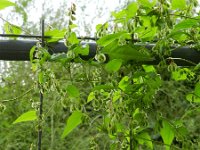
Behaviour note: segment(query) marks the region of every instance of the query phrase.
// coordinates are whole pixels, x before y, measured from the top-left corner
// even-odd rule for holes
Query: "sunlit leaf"
[[[14,34],[18,35],[21,34],[22,31],[21,28],[15,25],[11,25],[10,23],[6,22],[4,25],[4,29],[6,34]]]
[[[31,63],[32,62],[34,58],[34,54],[35,52],[36,46],[33,46],[31,49],[29,55]]]
[[[75,24],[71,24],[70,26],[69,24],[70,29],[75,29],[73,28],[79,27]]]
[[[0,0],[0,10],[1,10],[7,7],[11,6],[15,6],[15,3],[12,2],[8,0]]]
[[[64,131],[61,137],[62,138],[64,138],[74,129],[82,122],[82,119],[81,119],[83,115],[82,112],[78,111],[74,111],[71,115],[67,120],[66,125],[64,129]]]
[[[107,63],[105,67],[106,71],[112,73],[110,72],[115,72],[119,70],[122,64],[122,60],[120,59],[115,59],[111,60],[111,61]]]
[[[198,103],[200,103],[200,97],[199,97],[195,95],[193,94],[195,93],[190,93],[186,95],[186,99],[191,102]]]
[[[150,72],[156,72],[156,71],[153,65],[142,65],[142,66],[145,71],[145,72],[149,73]]]
[[[117,19],[122,19],[122,18],[126,19],[127,13],[127,11],[123,9],[124,10],[122,10],[118,12],[114,12],[116,11],[111,12],[112,16],[113,16]]]
[[[135,2],[133,2],[129,4],[126,10],[127,16],[127,18],[131,18],[135,16],[137,12],[138,8],[138,4]]]
[[[114,102],[121,98],[122,97],[121,92],[120,90],[116,91],[115,91],[113,95],[112,101]]]
[[[107,29],[108,27],[108,22],[105,22],[107,23],[101,24],[96,25],[96,31],[99,32],[104,29]]]
[[[197,83],[195,86],[194,92],[193,93],[189,93],[186,97],[187,100],[191,102],[198,103],[200,103],[200,83]]]
[[[117,39],[118,39],[123,36],[126,35],[127,37],[126,33],[127,35],[127,32],[117,32],[119,33],[109,34],[101,38],[97,41],[97,45],[98,44],[101,46],[107,46],[108,45]]]
[[[150,0],[152,1],[148,0],[137,0],[139,4],[145,7],[152,8],[154,5],[155,7],[155,5],[157,1],[158,0]]]
[[[151,27],[153,19],[154,21],[155,22],[156,22],[156,18],[153,16],[141,16],[140,18],[142,22],[143,27]],[[144,30],[144,29],[143,28],[143,30]]]
[[[172,0],[171,6],[172,4],[172,9],[177,9],[184,10],[186,7],[186,0]]]
[[[72,32],[67,39],[67,42],[68,40],[70,44],[78,44],[80,42],[75,33],[76,32]]]
[[[194,94],[200,98],[200,83],[197,83],[195,86]]]
[[[193,27],[197,27],[199,24],[200,20],[192,19],[187,19],[182,21],[176,25],[175,26],[173,30],[171,31],[174,32],[178,30],[188,29]]]
[[[87,102],[88,103],[93,100],[95,99],[95,94],[96,93],[92,92],[88,95]]]
[[[52,38],[46,40],[49,42],[56,42],[64,38],[64,36],[66,32],[66,30],[65,29],[61,30],[55,29],[54,30],[50,30],[45,32],[45,36],[49,36]]]
[[[37,119],[36,111],[34,109],[33,111],[29,111],[25,113],[24,113],[16,119],[13,123],[14,124],[22,122],[32,121]]]
[[[190,69],[186,68],[182,68],[180,69],[179,69],[175,71],[172,72],[172,78],[177,81],[184,80],[186,80],[188,77],[189,76],[193,77],[194,75],[194,74]]]
[[[96,24],[96,31],[100,31],[98,30],[102,29],[103,24],[102,26],[102,24],[98,24],[97,26]]]
[[[68,85],[66,89],[67,90],[67,94],[71,97],[78,98],[76,97],[80,97],[80,93],[77,87],[73,85]]]
[[[139,7],[138,8],[138,4],[135,2],[133,2],[129,4],[126,9],[124,9],[118,12],[112,12],[112,16],[113,16],[117,19],[123,19],[121,18],[128,19],[129,19],[135,16]]]
[[[174,132],[172,126],[165,120],[163,120],[162,123],[162,127],[160,131],[160,134],[164,142],[166,149],[166,150],[170,150],[170,145],[171,145],[174,138]]]
[[[118,85],[118,86],[121,90],[125,91],[129,84],[129,78],[130,77],[126,76],[122,78]]]

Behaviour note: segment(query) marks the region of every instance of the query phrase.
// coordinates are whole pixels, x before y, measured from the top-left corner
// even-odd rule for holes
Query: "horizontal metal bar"
[[[31,38],[40,39],[43,37],[39,35],[25,35],[11,34],[0,34],[0,37],[9,37],[10,38],[11,37],[16,38],[20,37],[21,38]],[[98,38],[92,37],[76,37],[79,39],[90,40],[94,40],[94,41],[98,40]],[[52,36],[44,36],[44,39],[48,39],[52,38]],[[63,38],[64,40],[64,37]]]
[[[42,36],[36,35],[25,35],[11,34],[0,34],[0,37],[10,37],[17,38],[15,37],[28,38],[42,38]],[[47,39],[52,37],[50,36],[44,36],[44,38],[48,38]]]
[[[30,49],[38,42],[35,40],[0,40],[0,60],[12,60],[29,61],[29,55]],[[190,66],[196,64],[198,64],[200,61],[200,52],[196,50],[189,47],[183,46],[185,47],[176,48],[176,49],[172,51],[172,56],[171,54],[172,60],[174,57],[174,62],[178,64],[180,66]],[[64,44],[64,42],[57,42],[59,43],[55,43],[49,44],[49,51],[51,54],[56,53],[58,53],[67,52],[67,48]],[[90,47],[90,52],[88,56],[82,58],[87,59],[92,58],[94,57],[96,53],[97,47],[96,43],[88,43]],[[151,64],[156,64],[160,61],[158,60],[156,60],[152,62],[146,62],[144,63]],[[152,49],[154,45],[146,45],[146,48],[150,50]]]

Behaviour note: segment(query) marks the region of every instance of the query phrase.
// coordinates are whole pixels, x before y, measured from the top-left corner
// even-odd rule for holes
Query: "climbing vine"
[[[112,12],[112,19],[106,23],[97,25],[96,38],[97,50],[95,56],[88,57],[90,50],[90,46],[85,39],[79,39],[76,34],[75,30],[77,26],[74,22],[76,19],[76,5],[72,4],[68,11],[68,27],[62,30],[54,29],[46,31],[44,35],[52,37],[45,41],[45,46],[41,46],[40,42],[30,50],[30,58],[33,73],[37,76],[37,83],[34,84],[35,88],[40,90],[44,95],[44,103],[51,103],[50,107],[45,110],[42,119],[42,125],[45,124],[45,117],[60,104],[67,123],[59,130],[63,130],[59,137],[64,140],[77,128],[82,129],[91,128],[95,129],[87,136],[90,136],[89,145],[89,149],[110,149],[114,150],[119,149],[173,149],[198,149],[200,146],[198,134],[200,124],[198,115],[200,110],[199,106],[200,98],[199,64],[191,60],[187,60],[180,58],[174,58],[170,55],[178,48],[185,46],[198,50],[200,38],[199,33],[199,27],[200,19],[195,9],[198,4],[196,0],[150,0],[137,0],[128,4],[126,8],[116,12]],[[39,103],[33,101],[34,109],[23,114],[13,122],[14,124],[25,121],[37,120]],[[49,43],[57,42],[62,38],[68,50],[66,53],[52,54],[52,56],[48,50]],[[4,101],[0,101],[0,108],[3,112],[5,108]],[[185,67],[179,67],[180,62],[187,64]],[[48,97],[52,92],[54,96],[52,98]],[[6,6],[12,5],[9,2]],[[151,49],[147,48],[149,44]]]

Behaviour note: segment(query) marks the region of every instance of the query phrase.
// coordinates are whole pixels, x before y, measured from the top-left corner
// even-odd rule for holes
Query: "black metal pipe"
[[[35,45],[37,41],[31,40],[0,40],[0,60],[14,60],[29,61],[29,53],[31,48]],[[180,66],[190,66],[194,64],[198,64],[200,61],[200,52],[192,48],[185,46],[184,47],[176,48],[176,49],[172,51],[172,53],[171,57],[174,58],[175,63],[176,63]],[[56,43],[53,43],[49,44],[48,48],[50,53],[56,53],[67,52],[67,48],[64,44],[64,42],[60,42]],[[84,59],[88,59],[94,57],[97,48],[96,43],[88,43],[90,47],[90,52],[88,56],[84,57]],[[150,51],[152,49],[154,45],[146,45],[146,49],[147,47]],[[151,64],[155,64],[160,61],[158,60],[156,60],[152,62],[145,62]],[[189,62],[193,62],[193,64],[191,63]]]
[[[0,40],[0,60],[6,60],[27,61],[31,60],[29,59],[29,55],[30,49],[39,41],[33,40]],[[67,52],[67,48],[64,44],[64,42],[60,42],[56,43],[52,43],[48,44],[48,48],[50,53],[52,54],[54,53],[58,53]],[[96,53],[96,44],[94,43],[89,43],[90,49],[89,55],[82,58],[87,59],[94,57]]]

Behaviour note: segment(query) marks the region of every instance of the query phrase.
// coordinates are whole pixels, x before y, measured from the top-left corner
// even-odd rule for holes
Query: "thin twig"
[[[186,62],[195,66],[197,65],[197,64],[189,60],[188,60],[181,58],[176,58],[170,57],[166,59],[169,60],[178,60]]]
[[[5,100],[0,100],[1,103],[7,102],[14,101],[20,98],[21,98],[30,92],[35,88],[33,86],[32,88],[28,90],[23,94],[17,97]]]
[[[28,35],[32,35],[28,32],[30,31],[27,31],[27,30],[23,28],[13,24],[8,21],[0,16],[0,19],[12,26],[23,31]]]

